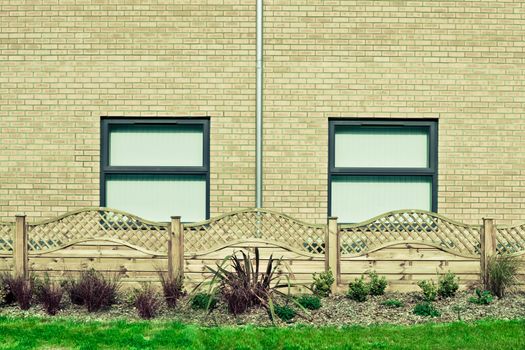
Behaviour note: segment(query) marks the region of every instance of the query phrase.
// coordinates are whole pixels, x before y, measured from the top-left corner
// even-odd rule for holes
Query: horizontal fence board
[[[396,283],[400,281],[406,281],[408,284],[410,281],[433,280],[437,281],[438,275],[434,273],[408,274],[409,273],[386,273],[380,275],[383,276],[389,281],[395,281]],[[357,272],[355,273],[349,273],[341,275],[341,282],[346,283],[353,281],[357,278],[359,278],[364,274],[366,278],[366,273],[362,274]],[[457,275],[460,279],[460,283],[467,281],[475,280],[479,280],[479,273],[466,273]]]
[[[138,260],[133,259],[95,259],[91,260],[85,259],[68,258],[59,260],[43,258],[29,259],[29,266],[30,270],[60,270],[64,269],[69,270],[81,270],[88,266],[97,270],[116,269],[131,271],[155,271],[157,266],[162,267],[167,266],[167,259],[161,259]]]
[[[218,259],[222,259],[226,256],[243,251],[250,254],[253,259],[255,256],[254,250],[257,245],[250,245],[240,244],[236,245],[223,247],[214,251],[201,253],[200,254],[189,252],[184,253],[185,257],[190,258],[199,258],[205,256],[207,258]],[[259,247],[260,256],[268,258],[272,254],[274,258],[297,259],[311,260],[314,259],[324,259],[324,255],[317,253],[318,257],[310,257],[306,251],[302,254],[292,251],[287,250],[279,246],[270,243],[267,247]]]
[[[110,269],[106,270],[102,269],[98,271],[108,276],[118,276],[121,281],[135,280],[148,279],[154,281],[159,281],[158,274],[154,271],[131,271],[123,272],[117,269],[117,270]],[[35,275],[41,277],[45,275],[49,275],[51,277],[60,279],[78,276],[86,269],[81,269],[79,270],[68,270],[54,271],[40,270],[30,271]]]
[[[453,271],[457,273],[464,272],[479,271],[479,261],[403,261],[399,262],[375,260],[371,260],[369,261],[348,261],[341,263],[340,270],[342,274],[351,273],[358,271],[375,270],[378,274],[389,273],[428,273],[440,271],[441,272]]]
[[[66,251],[60,250],[52,252],[40,254],[29,254],[29,258],[36,258],[40,257],[45,258],[53,258],[58,259],[71,257],[88,259],[93,258],[119,258],[140,259],[163,258],[167,259],[167,255],[153,255],[138,251],[111,251],[101,250],[79,251]]]
[[[200,274],[196,273],[187,273],[184,278],[185,284],[186,282],[191,283],[199,283],[207,279],[209,282],[211,279],[209,275]],[[303,278],[299,278],[291,279],[290,281],[291,285],[300,284],[304,285],[308,285],[308,286],[312,284],[312,279],[310,278],[305,277]],[[281,281],[282,284],[286,284],[288,282],[287,281],[284,277]]]
[[[405,245],[397,245],[395,246],[391,246],[358,256],[341,255],[340,261],[353,260],[367,260],[372,258],[382,260],[443,260],[445,259],[449,261],[460,260],[471,260],[474,258],[468,258],[461,256],[452,254],[429,246],[415,247],[405,247]]]
[[[307,267],[316,266],[324,266],[324,261],[316,260],[311,261],[293,260],[286,260],[282,259],[280,263],[281,266]],[[229,266],[232,264],[228,261],[212,259],[202,259],[196,260],[190,259],[186,259],[186,265],[192,266],[193,265],[200,265],[217,266],[217,264],[225,266]],[[267,266],[269,259],[260,259],[259,264],[261,268]],[[274,259],[273,266],[277,263]],[[252,263],[255,264],[254,260],[252,258]]]

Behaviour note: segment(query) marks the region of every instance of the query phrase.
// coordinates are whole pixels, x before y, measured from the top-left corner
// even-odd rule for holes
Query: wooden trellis
[[[380,215],[362,223],[350,225],[340,225],[339,231],[340,233],[341,255],[359,255],[394,242],[417,242],[429,244],[433,244],[446,250],[470,257],[478,257],[480,253],[480,226],[461,224],[437,214],[425,211],[395,211]]]
[[[55,249],[81,240],[92,239],[112,239],[128,243],[134,246],[155,252],[167,252],[167,230],[168,224],[151,222],[121,211],[103,208],[85,208],[56,218],[27,225],[29,251],[42,252]]]
[[[7,253],[12,252],[13,248],[14,226],[12,223],[4,223],[0,222],[0,254],[3,253]]]
[[[207,251],[216,247],[229,244],[233,242],[254,239],[283,243],[298,250],[313,254],[324,254],[325,250],[324,245],[326,230],[326,225],[312,225],[292,218],[286,215],[267,210],[255,209],[247,209],[226,214],[201,223],[184,225],[185,247],[186,252],[194,253]]]

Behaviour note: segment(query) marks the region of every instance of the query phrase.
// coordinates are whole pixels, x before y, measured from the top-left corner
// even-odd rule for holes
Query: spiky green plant
[[[517,282],[517,276],[519,265],[519,261],[516,257],[509,255],[503,255],[499,256],[493,256],[489,257],[487,268],[488,268],[488,284],[485,288],[500,298],[504,297],[507,291],[513,287]]]

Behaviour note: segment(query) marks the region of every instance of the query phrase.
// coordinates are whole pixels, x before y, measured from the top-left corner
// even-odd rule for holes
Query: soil
[[[525,293],[521,292],[510,294],[501,299],[495,298],[490,305],[480,305],[469,302],[468,298],[473,296],[472,292],[457,292],[456,297],[434,301],[434,305],[441,313],[440,317],[428,317],[418,316],[412,313],[414,306],[422,301],[421,293],[387,293],[382,296],[369,297],[365,302],[356,302],[343,296],[334,296],[322,299],[322,305],[319,310],[311,311],[307,314],[298,308],[298,314],[289,324],[304,324],[316,326],[329,326],[391,324],[404,325],[433,322],[473,321],[486,318],[499,319],[508,319],[525,318]],[[249,325],[267,326],[272,324],[266,310],[261,308],[254,308],[239,316],[229,314],[226,305],[221,303],[208,314],[205,310],[193,310],[190,305],[188,297],[183,297],[175,309],[168,309],[162,306],[156,319],[160,321],[171,321],[206,326],[239,325]],[[95,320],[101,321],[116,320],[125,320],[134,321],[139,320],[136,310],[128,298],[120,301],[107,310],[90,313],[80,306],[71,304],[68,300],[64,300],[63,307],[56,316],[48,316],[39,305],[33,305],[28,311],[22,311],[15,305],[0,306],[0,316],[54,318],[58,317],[82,321]],[[392,308],[382,305],[383,300],[396,299],[405,304],[399,308]],[[288,324],[280,321],[276,323],[284,326]],[[275,302],[282,303],[286,302],[282,299]]]

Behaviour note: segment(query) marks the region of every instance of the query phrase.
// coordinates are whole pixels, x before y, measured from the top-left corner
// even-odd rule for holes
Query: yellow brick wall
[[[525,1],[391,1],[265,0],[264,206],[313,222],[325,222],[327,209],[328,118],[351,117],[374,118],[432,118],[439,119],[439,212],[459,220],[477,223],[482,216],[493,216],[499,223],[513,223],[525,219],[525,51]],[[78,207],[99,205],[100,116],[211,116],[211,215],[255,204],[255,0],[130,0],[104,1],[86,0],[28,1],[0,0],[0,219],[8,219],[20,211],[32,217],[49,217]]]
[[[49,217],[80,207],[99,206],[100,116],[211,116],[211,196],[211,215],[252,205],[255,200],[255,2],[239,0],[175,1],[138,0],[97,1],[93,0],[59,1],[10,1],[0,0],[0,219],[10,219],[15,213],[22,212],[31,217]]]
[[[325,222],[327,206],[328,118],[350,117],[365,118],[435,118],[439,120],[439,180],[438,211],[452,218],[478,224],[482,216],[495,217],[500,224],[525,220],[525,26],[525,1],[342,1],[309,0],[301,3],[291,0],[267,0],[265,10],[265,179],[265,205],[311,221]]]

